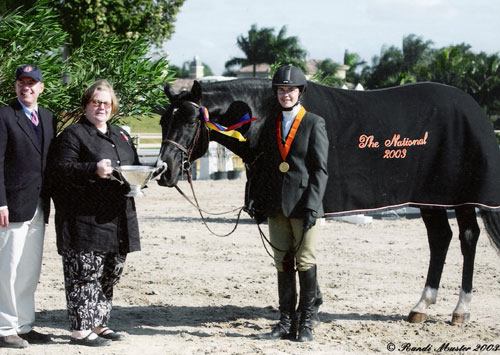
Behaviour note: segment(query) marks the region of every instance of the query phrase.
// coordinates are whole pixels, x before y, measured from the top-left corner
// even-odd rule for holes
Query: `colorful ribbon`
[[[213,130],[230,137],[237,139],[242,142],[247,140],[240,132],[236,131],[236,129],[246,124],[250,123],[256,119],[255,117],[251,117],[247,112],[238,120],[238,122],[228,127],[226,127],[218,123],[210,121],[209,116],[208,109],[203,106],[200,109],[200,113],[203,120],[205,124],[209,129]]]

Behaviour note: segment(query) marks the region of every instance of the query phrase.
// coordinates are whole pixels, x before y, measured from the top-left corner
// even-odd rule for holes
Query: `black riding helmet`
[[[302,94],[304,92],[307,86],[307,81],[305,76],[301,69],[291,65],[285,65],[278,68],[273,77],[272,82],[273,91],[277,91],[277,86],[293,86],[298,87]]]

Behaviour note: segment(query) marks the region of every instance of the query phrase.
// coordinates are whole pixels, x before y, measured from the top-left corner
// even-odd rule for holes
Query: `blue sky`
[[[235,43],[239,35],[246,35],[252,24],[257,24],[258,28],[267,27],[276,28],[276,34],[282,26],[287,25],[287,34],[299,37],[301,46],[308,52],[308,59],[323,59],[328,58],[341,63],[345,49],[359,54],[362,58],[370,63],[373,56],[378,55],[383,45],[395,45],[400,47],[403,36],[413,33],[433,41],[435,48],[464,42],[471,45],[475,52],[500,53],[500,0],[287,0],[186,0],[177,17],[175,32],[171,39],[164,44],[163,49],[171,63],[178,65],[197,56],[211,67],[215,74],[221,74],[224,70],[224,62],[235,56],[244,56]]]

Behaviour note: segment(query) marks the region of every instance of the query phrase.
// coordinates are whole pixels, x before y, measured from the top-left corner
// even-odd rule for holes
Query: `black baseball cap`
[[[33,65],[26,64],[17,68],[15,78],[16,76],[16,81],[20,79],[22,77],[27,77],[31,78],[36,81],[41,82],[43,81],[41,70],[37,67]]]

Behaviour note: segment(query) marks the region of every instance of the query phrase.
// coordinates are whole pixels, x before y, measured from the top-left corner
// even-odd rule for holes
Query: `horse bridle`
[[[182,162],[182,168],[186,173],[193,197],[194,201],[193,201],[175,184],[174,186],[179,193],[192,205],[198,210],[203,223],[210,233],[219,237],[225,237],[231,235],[236,230],[244,207],[235,208],[229,211],[215,213],[206,211],[201,208],[195,193],[192,181],[191,168],[191,157],[196,146],[201,136],[201,132],[205,126],[203,121],[204,117],[200,117],[197,123],[196,133],[190,145],[186,147],[172,140],[168,139],[163,140],[164,143],[168,143],[173,145],[181,151],[187,158]],[[238,211],[237,217],[237,221],[233,229],[228,234],[219,234],[214,232],[208,225],[205,217],[202,213],[213,215],[221,215],[233,212]],[[205,108],[192,101],[185,101],[192,105],[200,111],[200,115],[202,115],[201,110],[204,110]],[[162,156],[162,150],[159,155]],[[208,128],[207,133],[208,135]],[[163,151],[163,144],[162,149]]]
[[[235,232],[239,224],[241,214],[245,207],[246,206],[239,207],[226,212],[216,213],[206,211],[201,208],[195,193],[192,181],[191,170],[191,157],[195,147],[201,135],[201,132],[204,126],[203,117],[200,117],[197,122],[197,126],[195,135],[189,147],[186,147],[172,140],[168,139],[163,140],[164,143],[168,143],[173,145],[180,150],[186,156],[186,160],[183,160],[182,164],[182,168],[186,173],[193,197],[194,201],[193,201],[179,188],[177,184],[174,186],[179,193],[193,206],[197,209],[203,223],[209,232],[214,235],[220,237],[226,237]],[[233,229],[229,232],[225,234],[219,234],[214,232],[209,226],[203,213],[211,215],[224,215],[238,210],[237,220]],[[276,250],[282,252],[286,252],[286,250],[282,250],[274,246],[265,236],[259,225],[258,227],[264,247],[268,255],[273,258],[264,243],[264,239]],[[192,101],[184,101],[194,106],[200,113],[202,115],[201,110],[206,109],[202,106]],[[162,156],[163,144],[160,153],[160,157]]]
[[[191,159],[192,155],[197,143],[201,136],[201,133],[204,127],[201,117],[197,120],[197,125],[194,137],[190,145],[186,147],[175,141],[168,139],[163,140],[163,143],[168,143],[173,145],[177,148],[183,153],[181,167],[182,171],[185,171],[190,177],[191,165]],[[184,101],[194,106],[199,111],[204,108],[197,103],[190,101]],[[163,152],[160,152],[161,157]]]

